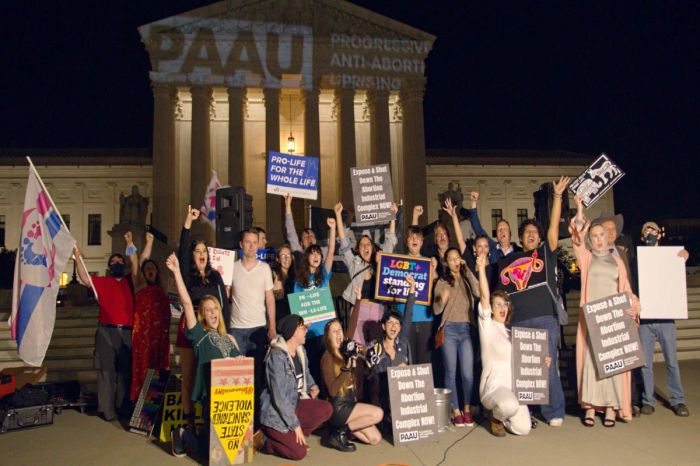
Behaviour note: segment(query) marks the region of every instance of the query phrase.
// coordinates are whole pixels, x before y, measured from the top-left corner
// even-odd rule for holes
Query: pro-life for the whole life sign
[[[518,327],[511,327],[512,352],[513,384],[513,392],[521,405],[544,405],[549,404],[549,398],[548,369],[544,360],[548,355],[548,331],[544,329],[538,329]]]
[[[268,155],[267,190],[267,194],[275,194],[283,196],[289,193],[293,197],[316,200],[318,196],[319,158],[310,156],[301,156],[270,151]]]
[[[355,216],[354,226],[365,226],[386,224],[395,219],[395,214],[389,210],[394,199],[391,181],[391,172],[389,163],[371,166],[351,168],[351,179]]]
[[[398,367],[388,367],[387,373],[390,401],[393,438],[394,446],[426,440],[436,435],[438,429],[436,415],[436,405],[434,397],[434,389],[431,363]]]
[[[636,326],[626,312],[632,305],[628,294],[624,292],[584,304],[582,309],[586,323],[589,338],[588,338],[599,378],[606,378],[645,365],[645,358]]]

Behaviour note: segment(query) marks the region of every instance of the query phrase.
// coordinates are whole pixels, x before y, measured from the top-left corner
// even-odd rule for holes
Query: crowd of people
[[[500,260],[520,251],[536,251],[549,270],[556,270],[561,204],[570,178],[562,177],[553,183],[552,208],[546,233],[534,218],[518,225],[519,246],[513,242],[510,224],[505,220],[498,221],[494,240],[482,229],[477,210],[479,193],[471,192],[469,218],[476,237],[465,238],[458,210],[448,198],[442,207],[452,221],[453,243],[448,225],[435,222],[432,242],[426,242],[419,223],[424,207],[415,205],[403,246],[399,247],[394,220],[381,231],[355,233],[343,223],[344,205],[337,203],[326,223],[328,242],[322,246],[316,238],[322,233],[307,228],[297,235],[289,194],[285,199],[286,244],[279,245],[273,264],[257,259],[258,248],[269,247],[262,227],[241,231],[239,260],[234,263],[232,283],[226,283],[211,264],[206,242],[191,238],[192,223],[198,219],[200,210],[187,207],[178,249],[164,264],[173,276],[183,310],[175,340],[181,368],[184,426],[171,431],[173,455],[184,456],[186,443],[197,435],[208,443],[209,405],[207,363],[218,358],[247,356],[255,358],[256,448],[292,460],[303,460],[308,450],[307,438],[313,431],[323,431],[322,444],[346,453],[356,450],[355,441],[374,446],[392,430],[387,375],[388,367],[432,363],[436,386],[449,388],[453,424],[457,427],[473,426],[477,415],[488,417],[490,433],[498,437],[529,434],[539,423],[526,405],[520,405],[512,390],[511,325],[548,330],[549,403],[537,407],[539,418],[552,427],[563,426],[566,404],[557,366],[563,302],[543,287],[509,296],[496,280]],[[617,216],[587,220],[581,200],[576,198],[577,212],[569,227],[576,259],[581,271],[581,305],[620,292],[628,292],[634,305],[626,313],[638,327],[647,360],[639,374],[628,372],[601,380],[597,375],[582,313],[579,318],[576,342],[576,364],[581,423],[592,428],[599,412],[604,427],[630,421],[636,413],[652,414],[655,404],[652,367],[654,340],[660,339],[669,373],[670,406],[678,416],[690,415],[684,400],[675,352],[675,322],[640,320],[640,306],[635,294],[633,248],[621,239],[622,226]],[[108,260],[109,276],[89,278],[83,266],[77,269],[82,282],[96,291],[100,309],[95,344],[95,359],[98,372],[98,412],[107,420],[131,415],[130,408],[139,394],[147,368],[168,369],[170,309],[159,264],[150,259],[154,237],[147,233],[141,255],[127,232],[125,257],[116,252]],[[430,258],[433,283],[429,305],[415,303],[416,282],[410,274],[405,277],[409,290],[407,302],[399,304],[375,299],[378,257],[398,250],[412,257]],[[350,308],[349,315],[310,324],[292,312],[286,296],[292,293],[330,287],[336,247],[348,273],[342,297]],[[643,239],[659,238],[659,226],[649,221],[642,230]],[[196,433],[194,403],[201,403],[205,427]],[[548,274],[548,280],[556,281],[556,274]],[[687,261],[686,250],[678,254]]]

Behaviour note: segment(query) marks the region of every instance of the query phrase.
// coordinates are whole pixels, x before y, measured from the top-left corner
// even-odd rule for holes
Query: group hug
[[[565,400],[558,368],[562,304],[544,287],[508,295],[499,279],[499,261],[511,254],[538,250],[550,271],[556,270],[561,206],[570,178],[562,177],[553,183],[552,208],[546,233],[538,222],[530,218],[517,227],[519,245],[512,241],[511,225],[504,218],[495,225],[495,239],[481,227],[477,207],[480,193],[472,192],[467,216],[476,237],[466,239],[460,224],[465,214],[447,198],[441,207],[453,224],[434,222],[431,242],[424,241],[424,229],[419,226],[424,207],[415,205],[403,244],[398,244],[395,221],[374,231],[357,232],[345,226],[344,206],[338,202],[326,222],[327,232],[295,228],[289,194],[285,198],[286,244],[277,245],[275,258],[270,264],[258,259],[257,251],[270,248],[263,228],[245,229],[240,235],[240,256],[233,266],[233,279],[227,284],[212,267],[206,242],[191,236],[192,225],[201,212],[188,206],[177,250],[162,265],[150,259],[154,238],[147,232],[143,251],[137,251],[130,233],[125,234],[126,252],[110,256],[108,277],[89,277],[84,267],[77,267],[81,281],[96,292],[100,307],[94,352],[98,371],[98,411],[106,420],[130,416],[148,368],[168,369],[171,309],[164,285],[171,274],[183,309],[175,342],[181,368],[184,426],[171,431],[173,455],[182,456],[193,447],[206,456],[210,415],[209,362],[219,358],[247,356],[255,358],[255,437],[257,450],[292,460],[303,460],[309,449],[307,437],[317,430],[323,446],[345,452],[356,451],[355,441],[373,446],[392,430],[387,374],[389,367],[432,363],[435,386],[450,389],[452,422],[456,428],[473,426],[482,415],[493,436],[528,435],[540,420],[555,428],[564,425]],[[622,292],[629,293],[633,305],[625,312],[638,328],[647,363],[637,374],[630,371],[604,379],[597,375],[583,316],[579,313],[576,347],[577,392],[582,424],[591,428],[598,423],[609,428],[638,414],[652,414],[656,403],[652,368],[654,344],[659,339],[666,359],[670,393],[669,405],[678,416],[688,416],[675,353],[675,321],[640,321],[640,307],[634,287],[632,246],[623,246],[619,216],[588,219],[580,198],[576,199],[577,211],[569,226],[575,256],[581,272],[581,304]],[[518,402],[512,388],[511,326],[548,330],[546,366],[548,371],[549,404],[529,407]],[[409,291],[405,304],[375,299],[378,257],[389,252],[430,259],[432,280],[430,305],[415,303],[416,282],[409,272],[405,278]],[[331,286],[334,270],[334,257],[342,259],[348,274],[332,281],[344,287],[341,295],[350,311],[331,320],[309,323],[289,310],[288,294]],[[641,236],[659,238],[660,229],[654,222],[645,223]],[[195,427],[195,404],[201,404],[204,426]],[[550,289],[557,289],[555,272],[551,276]]]

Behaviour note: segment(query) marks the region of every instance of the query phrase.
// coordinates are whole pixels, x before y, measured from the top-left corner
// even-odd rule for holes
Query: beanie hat
[[[299,316],[294,314],[290,314],[282,318],[277,324],[277,331],[286,341],[290,339],[294,334],[297,328],[304,323],[303,318]]]

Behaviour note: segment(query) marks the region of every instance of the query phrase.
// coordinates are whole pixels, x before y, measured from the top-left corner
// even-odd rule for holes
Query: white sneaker
[[[564,421],[563,418],[554,418],[549,421],[549,425],[552,427],[560,427],[562,426]]]

